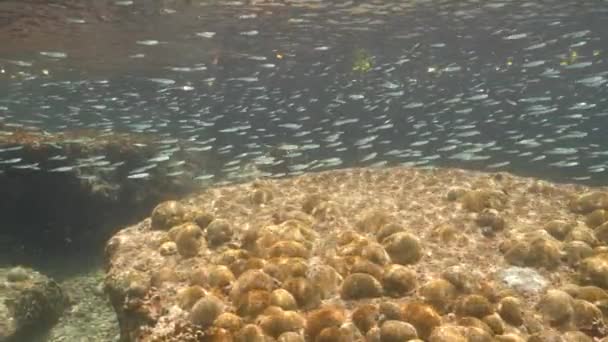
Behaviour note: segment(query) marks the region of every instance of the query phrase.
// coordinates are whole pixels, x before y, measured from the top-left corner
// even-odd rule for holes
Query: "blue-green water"
[[[8,20],[2,32],[8,42],[0,50],[0,121],[9,127],[34,126],[51,132],[85,128],[108,132],[150,133],[162,137],[157,156],[131,171],[129,177],[144,182],[159,164],[172,163],[174,176],[179,174],[180,161],[174,156],[177,139],[191,143],[188,153],[209,155],[223,163],[221,169],[203,170],[191,176],[201,180],[224,177],[248,168],[260,169],[262,175],[281,176],[338,167],[399,165],[454,166],[540,176],[560,181],[606,184],[608,161],[608,2],[604,1],[320,1],[132,1],[100,2],[89,8],[55,7],[53,23],[28,27],[28,21]],[[0,172],[26,165],[15,145],[0,148]],[[34,172],[73,172],[83,165],[56,162],[51,166],[32,166]]]

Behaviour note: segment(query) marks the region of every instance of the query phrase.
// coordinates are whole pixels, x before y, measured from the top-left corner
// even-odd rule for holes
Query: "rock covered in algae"
[[[466,330],[464,327],[456,326],[445,325],[433,330],[433,331],[429,338],[429,342],[467,342],[468,340],[466,336]]]
[[[517,298],[513,297],[503,297],[499,303],[498,312],[501,318],[506,322],[512,325],[516,326],[520,326],[523,322],[523,309],[521,301]]]
[[[517,334],[513,333],[506,333],[508,334],[504,334],[496,336],[495,335],[495,340],[499,342],[526,342],[525,338]]]
[[[210,326],[215,320],[224,310],[224,305],[222,301],[218,298],[212,295],[207,295],[197,301],[192,307],[190,314],[190,319],[193,324],[200,326],[204,328]]]
[[[369,274],[361,273],[353,273],[345,278],[341,290],[341,297],[344,299],[353,299],[372,298],[379,297],[383,292],[382,286],[378,280]]]
[[[30,334],[46,330],[57,322],[69,304],[68,297],[55,281],[31,269],[23,267],[15,267],[13,268],[0,268],[0,341],[25,341],[31,339]]]
[[[302,258],[308,258],[310,253],[307,247],[300,243],[296,241],[278,241],[270,247],[268,252],[269,256],[274,257],[281,257]]]
[[[208,270],[208,276],[207,274],[208,283],[211,287],[222,288],[227,286],[233,283],[236,279],[233,273],[227,266],[221,265],[211,266]]]
[[[272,291],[276,285],[273,279],[269,275],[264,272],[260,270],[249,270],[240,275],[234,284],[232,288],[230,293],[230,297],[235,301],[242,296],[248,292],[252,290],[257,290]]]
[[[568,242],[575,241],[580,241],[584,242],[593,247],[598,246],[599,242],[593,230],[584,226],[580,225],[574,227],[568,234],[564,240],[564,241]]]
[[[406,232],[398,232],[387,237],[383,240],[383,244],[390,257],[393,262],[404,265],[413,264],[417,262],[422,258],[423,254],[421,243],[415,236]]]
[[[549,290],[541,299],[538,305],[540,311],[545,319],[552,325],[563,325],[571,320],[574,312],[573,307],[573,298],[567,293],[560,290]]]
[[[234,233],[234,229],[230,223],[227,220],[217,219],[210,222],[206,227],[206,238],[208,242],[212,246],[217,246],[230,241]]]
[[[321,303],[321,293],[319,285],[303,277],[289,277],[283,284],[283,288],[290,292],[297,302],[299,308],[306,310],[317,308]]]
[[[178,201],[168,201],[159,204],[152,210],[151,219],[152,229],[164,230],[168,230],[173,227],[185,223],[188,219],[188,214],[189,212],[187,207]]]
[[[608,192],[595,191],[580,195],[572,199],[570,203],[570,208],[573,212],[585,214],[590,213],[598,209],[608,209]]]
[[[256,317],[271,305],[271,296],[270,292],[263,290],[252,290],[247,292],[236,300],[235,304],[237,312],[240,316],[245,317]]]
[[[420,294],[425,301],[441,312],[446,312],[450,307],[457,296],[457,289],[452,283],[444,279],[432,279],[423,285],[420,289]]]
[[[362,334],[366,334],[369,330],[376,326],[380,317],[380,311],[378,306],[373,304],[363,304],[356,308],[352,313],[352,321]]]
[[[412,302],[404,305],[402,310],[403,314],[403,320],[413,325],[416,329],[418,335],[424,339],[428,338],[434,329],[442,324],[442,318],[431,306],[421,303]]]
[[[235,335],[235,341],[258,342],[264,342],[267,340],[266,336],[263,331],[262,328],[255,324],[247,324],[240,329]]]
[[[592,256],[594,252],[593,248],[586,243],[581,241],[570,241],[572,242],[565,243],[563,249],[565,260],[569,265],[575,266],[579,264],[582,260]]]
[[[457,324],[461,326],[470,328],[474,328],[475,332],[483,331],[489,334],[494,334],[492,330],[485,322],[480,319],[470,316],[460,316],[456,321]]]
[[[604,288],[608,288],[608,254],[598,254],[600,255],[591,256],[582,260],[578,268],[580,276],[582,282],[592,285],[598,286]]]
[[[398,224],[393,222],[394,223],[389,223],[384,225],[380,227],[376,234],[376,238],[378,242],[382,243],[386,238],[396,233],[403,232],[407,231],[404,227]]]
[[[184,257],[193,257],[197,255],[202,245],[201,238],[203,233],[201,229],[196,224],[192,223],[187,223],[173,228],[176,232],[175,241],[178,253]]]
[[[481,227],[487,227],[491,229],[495,232],[503,230],[505,227],[505,220],[496,209],[486,208],[481,211],[478,215],[476,219],[477,224]]]
[[[474,212],[480,212],[485,209],[495,209],[500,210],[506,205],[507,197],[505,193],[499,191],[488,189],[482,189],[478,190],[473,190],[466,193],[460,197],[463,207],[467,210]]]
[[[357,227],[360,231],[369,233],[374,234],[383,226],[390,221],[390,217],[385,211],[381,210],[370,210],[370,211],[363,213],[362,216],[356,224]]]
[[[503,334],[506,328],[506,324],[502,318],[496,313],[494,313],[483,318],[483,322],[492,330],[494,334]]]
[[[305,341],[304,337],[300,334],[295,332],[285,332],[278,337],[277,341],[280,342],[305,342]]]
[[[513,241],[506,240],[501,247],[504,251],[506,260],[511,264],[515,266],[523,266],[540,267],[548,269],[553,269],[559,266],[561,261],[561,245],[558,241],[549,236],[545,236],[541,234],[537,235],[525,235]]]
[[[416,274],[413,270],[401,265],[391,265],[385,269],[383,273],[382,282],[383,287],[387,294],[396,297],[400,297],[408,294],[414,291],[417,286],[417,281]]]
[[[312,311],[307,315],[306,322],[306,331],[307,335],[314,339],[325,329],[333,327],[339,327],[346,321],[346,315],[344,309],[339,307],[327,306],[326,307]]]
[[[594,228],[594,234],[597,239],[602,243],[604,244],[608,244],[608,222],[606,222]]]
[[[353,257],[354,261],[350,269],[350,273],[363,273],[368,274],[378,280],[382,280],[384,272],[384,270],[381,266],[363,258],[359,257]]]
[[[383,323],[380,329],[380,338],[381,342],[395,342],[406,341],[414,339],[418,337],[416,330],[411,324],[405,322],[393,320],[388,320]]]
[[[458,313],[462,316],[469,316],[478,318],[482,318],[493,313],[493,309],[492,305],[486,297],[479,295],[473,294],[471,295],[467,295],[461,298],[458,304],[456,309]]]
[[[378,265],[384,266],[390,264],[391,260],[390,257],[382,245],[378,243],[372,242],[362,247],[360,256],[365,259]]]
[[[570,232],[574,227],[574,224],[561,220],[552,220],[547,223],[544,227],[545,232],[546,231],[557,240],[563,241]]]
[[[242,318],[235,314],[230,312],[223,312],[216,318],[214,322],[214,326],[225,329],[231,332],[235,332],[241,329],[244,323]]]
[[[177,300],[178,304],[182,309],[189,310],[198,300],[206,295],[206,291],[200,286],[196,285],[194,286],[190,286],[181,290],[177,294]]]
[[[608,222],[608,210],[604,209],[597,209],[586,215],[585,220],[586,225],[590,228],[594,229],[599,226],[607,222]]]
[[[266,334],[274,338],[277,338],[281,335],[287,332],[296,332],[300,331],[304,328],[306,321],[300,314],[294,311],[284,311],[279,309],[262,314],[258,320],[259,324]]]
[[[321,299],[326,299],[331,297],[339,292],[340,288],[343,278],[332,266],[328,265],[321,265],[315,264],[307,270],[307,275],[310,280],[314,283],[318,284]]]
[[[270,299],[270,304],[274,306],[278,307],[284,310],[295,310],[298,308],[298,304],[292,294],[288,291],[284,289],[277,289],[271,292]]]
[[[480,290],[480,279],[476,277],[475,273],[473,273],[463,265],[458,265],[449,267],[442,272],[441,276],[455,287],[459,292],[466,293],[471,293],[476,292]]]
[[[594,335],[605,334],[606,328],[602,311],[595,305],[585,300],[578,299],[574,299],[572,303],[573,313],[573,324],[578,330],[588,332]]]

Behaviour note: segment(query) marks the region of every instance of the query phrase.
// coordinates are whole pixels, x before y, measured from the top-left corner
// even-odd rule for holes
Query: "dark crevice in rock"
[[[149,164],[147,160],[157,155],[159,144],[149,137],[89,132],[50,134],[46,132],[16,131],[0,137],[0,150],[4,149],[1,160],[19,159],[19,163],[4,163],[0,167],[0,265],[28,265],[38,268],[51,269],[49,262],[61,264],[60,260],[74,262],[99,261],[106,240],[121,227],[133,224],[146,217],[155,205],[162,201],[182,197],[197,187],[193,174],[212,167],[200,153],[195,156],[186,154],[182,149],[171,155],[180,161],[180,176],[167,176],[167,172],[172,172],[167,163],[161,163],[153,170],[148,170],[150,176],[145,179],[133,179],[128,177],[133,170]],[[72,167],[69,171],[52,172],[53,168]],[[60,160],[52,159],[60,155]],[[101,161],[102,166],[95,166]]]
[[[104,241],[112,235],[119,227],[136,222],[145,216],[153,205],[166,196],[156,194],[143,198],[138,198],[139,186],[134,184],[115,185],[106,190],[100,185],[82,183],[77,178],[64,174],[54,174],[35,172],[9,172],[0,178],[0,186],[3,190],[3,194],[0,198],[0,214],[3,218],[3,228],[2,233],[11,245],[2,250],[10,253],[1,259],[13,263],[28,263],[54,255],[86,255],[101,249]]]

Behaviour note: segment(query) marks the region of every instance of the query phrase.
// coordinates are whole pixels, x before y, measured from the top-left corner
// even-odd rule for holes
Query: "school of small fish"
[[[8,127],[36,127],[52,132],[89,128],[101,132],[126,132],[157,135],[156,154],[127,173],[126,178],[143,182],[161,167],[168,177],[190,177],[199,182],[234,181],[248,177],[297,175],[307,172],[354,166],[453,166],[547,177],[560,181],[607,184],[608,172],[608,6],[576,1],[523,2],[502,0],[476,1],[338,1],[286,0],[281,2],[207,1],[186,12],[169,8],[162,13],[166,22],[189,21],[190,25],[170,26],[173,31],[135,38],[123,57],[141,65],[158,53],[175,56],[169,65],[99,76],[68,68],[73,52],[47,49],[21,58],[0,58],[0,123]],[[23,159],[21,146],[0,144],[0,173],[9,170],[61,173],[93,168],[108,173],[123,165],[102,155],[75,161],[59,153],[48,157],[55,165],[50,169]],[[222,162],[219,170],[203,169],[185,173],[183,154],[210,156]],[[137,6],[138,1],[116,1],[125,11]],[[78,20],[79,28],[89,24]]]

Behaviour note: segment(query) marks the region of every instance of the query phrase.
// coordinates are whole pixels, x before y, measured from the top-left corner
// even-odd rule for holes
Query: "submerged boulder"
[[[56,323],[68,305],[68,299],[66,295],[55,281],[31,269],[19,267],[5,269],[0,269],[0,342],[27,341],[31,339],[31,334],[42,332]]]

